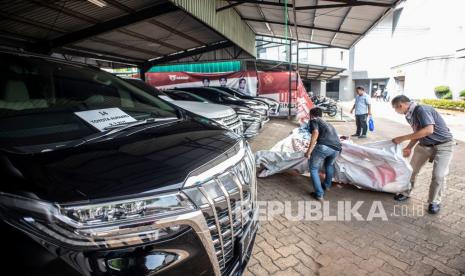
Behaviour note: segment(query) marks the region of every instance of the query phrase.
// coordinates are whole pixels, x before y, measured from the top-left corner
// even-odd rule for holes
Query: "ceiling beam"
[[[175,34],[188,40],[195,43],[200,46],[201,45],[206,45],[205,43],[193,37],[175,29],[169,26],[154,19],[151,19],[146,22],[156,26],[157,26],[173,34]]]
[[[231,5],[237,6],[237,5],[250,3],[251,4],[256,4],[274,6],[278,6],[283,7],[286,5],[283,3],[270,1],[252,0],[234,0],[235,4],[231,4],[222,8],[218,8],[223,10],[229,8],[230,8]],[[291,8],[294,6],[291,4],[287,4],[288,9],[289,8]],[[231,0],[230,2],[232,2]],[[218,12],[218,9],[217,10]]]
[[[392,5],[391,3],[387,3],[375,2],[360,0],[326,0],[324,1],[330,2],[334,2],[350,4],[363,5],[373,6],[386,7],[391,7]]]
[[[124,49],[131,51],[144,53],[153,57],[162,56],[163,54],[156,51],[145,49],[147,48],[141,48],[129,45],[114,41],[95,37],[90,40],[92,41],[103,44],[119,48]]]
[[[129,36],[135,37],[140,39],[144,41],[151,42],[155,44],[157,44],[173,50],[179,51],[183,50],[183,48],[170,44],[160,40],[149,37],[139,33],[137,33],[127,29],[119,29],[118,32],[125,34]]]
[[[368,32],[375,28],[375,27],[378,23],[379,22],[388,14],[389,10],[386,10],[366,29],[360,37],[356,39],[352,45],[354,45],[358,43]],[[402,0],[396,0],[392,5],[392,7],[394,7]]]
[[[6,19],[12,21],[18,22],[24,24],[34,27],[42,29],[59,33],[66,33],[66,30],[60,28],[46,23],[41,22],[31,19],[3,12],[0,11],[0,18]]]
[[[295,7],[295,9],[299,11],[302,10],[311,10],[320,9],[339,8],[345,7],[366,6],[371,6],[384,7],[388,8],[392,7],[392,4],[386,3],[371,2],[361,1],[351,1],[349,2],[345,2],[341,4],[333,4],[323,5],[303,6]]]
[[[42,42],[38,45],[38,47],[49,51],[56,48],[82,40],[86,39],[132,24],[157,16],[178,10],[177,7],[170,3],[166,2],[166,3],[161,4],[144,9],[131,14],[125,15],[105,22],[97,23],[98,21],[90,17],[75,12],[71,16],[82,19],[94,24],[88,28],[65,34],[55,39]],[[43,4],[48,7],[54,6],[56,8],[61,8],[44,1]]]
[[[163,41],[152,38],[139,33],[137,33],[127,29],[122,28],[118,30],[118,31],[127,35],[131,36],[155,43],[174,50],[179,51],[183,50],[183,49],[175,45],[170,44]],[[127,6],[122,4],[116,0],[105,0],[106,3],[120,10],[129,14],[133,14],[137,11]]]
[[[63,6],[58,6],[52,3],[55,1],[50,1],[32,0],[28,0],[39,6],[48,8],[49,9],[56,11],[56,12],[65,14],[71,17],[77,18],[88,23],[92,23],[94,24],[100,22],[94,18],[91,17],[84,14],[65,7]]]
[[[392,7],[392,4],[387,3],[371,2],[367,1],[345,0],[340,0],[331,2],[338,2],[342,4],[313,5],[311,6],[295,6],[295,9],[296,11],[303,10],[326,9],[331,8],[349,7],[356,6],[369,6],[388,7]],[[234,0],[234,3],[225,6],[217,9],[217,12],[223,10],[242,4],[258,4],[263,5],[285,7],[286,4],[281,2],[266,1],[254,0]],[[295,5],[287,4],[288,8],[293,8]]]
[[[327,46],[329,48],[335,48],[346,49],[350,49],[347,47],[331,45],[323,43],[311,41],[306,39],[300,39],[300,42],[306,42],[312,44],[323,46]],[[277,36],[272,36],[265,34],[257,34],[257,36],[264,37],[273,38],[277,39],[286,40],[286,38],[282,36],[276,35]],[[287,37],[288,40],[296,41],[295,39]]]
[[[216,12],[220,12],[227,9],[232,8],[238,5],[239,5],[243,4],[241,2],[237,2],[232,4],[226,5],[224,6],[216,9]]]
[[[77,47],[67,47],[58,49],[54,52],[62,54],[70,55],[80,57],[84,57],[93,59],[98,60],[121,63],[131,65],[139,66],[143,64],[144,60],[132,59],[128,57],[121,56],[110,53],[99,51],[96,53],[89,49]]]
[[[344,23],[346,19],[352,8],[353,7],[349,7],[346,11],[339,25],[337,30],[338,32],[336,32],[331,40],[330,44],[333,44],[333,42],[335,39],[338,33],[339,32],[341,31],[342,26]]]
[[[125,5],[120,3],[119,1],[115,0],[105,0],[106,3],[118,9],[127,13],[133,13],[137,11]]]
[[[335,32],[343,34],[354,35],[358,36],[363,34],[362,33],[352,32],[339,30],[326,28],[317,27],[308,25],[303,25],[297,24],[296,23],[297,27],[302,28],[318,30],[322,31]],[[283,25],[287,25],[283,22],[277,21],[272,21],[259,19],[247,18],[242,18],[242,20],[254,22],[262,22],[272,24]],[[294,23],[288,22],[287,26],[288,25],[295,25]]]
[[[222,49],[233,46],[235,45],[230,41],[226,40],[227,41],[222,41],[218,42],[205,46],[188,50],[183,51],[178,53],[167,55],[149,61],[144,64],[144,69],[145,67],[148,71],[152,66],[159,64],[161,64],[176,60],[183,58],[189,57],[211,51]]]

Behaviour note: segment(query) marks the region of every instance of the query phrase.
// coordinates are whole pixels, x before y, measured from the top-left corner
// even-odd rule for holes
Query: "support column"
[[[146,81],[146,77],[145,75],[148,70],[144,67],[146,66],[141,66],[143,67],[139,67],[139,71],[140,79],[144,81],[144,82]]]
[[[342,101],[349,101],[355,99],[354,82],[352,78],[354,69],[354,58],[355,54],[354,47],[352,47],[349,51],[349,66],[348,70],[344,72],[345,74],[340,76],[339,95],[339,99]]]

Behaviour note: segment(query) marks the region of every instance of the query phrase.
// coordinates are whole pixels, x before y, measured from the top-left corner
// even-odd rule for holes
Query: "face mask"
[[[410,102],[409,108],[406,114],[405,115],[407,120],[410,125],[412,125],[412,120],[413,112],[416,106],[416,103],[412,102],[411,104]]]

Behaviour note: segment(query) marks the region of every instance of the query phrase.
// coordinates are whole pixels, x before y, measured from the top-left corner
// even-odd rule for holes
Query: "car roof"
[[[226,92],[221,90],[214,87],[188,87],[186,88],[178,88],[181,90],[185,89],[194,90],[192,89],[198,90],[202,90],[213,91],[218,94],[221,94],[225,96],[231,96],[230,94]],[[188,90],[187,92],[189,92]]]
[[[0,54],[5,54],[13,56],[26,57],[32,57],[41,59],[52,62],[66,64],[74,66],[79,66],[104,72],[104,71],[99,68],[95,66],[79,62],[71,61],[50,56],[31,52],[26,51],[22,51],[8,48],[4,48],[0,46]]]

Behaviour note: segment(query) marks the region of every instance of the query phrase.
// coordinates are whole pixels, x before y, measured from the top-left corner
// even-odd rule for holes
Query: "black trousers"
[[[356,121],[356,125],[357,129],[356,134],[361,135],[366,135],[367,133],[368,126],[367,125],[367,120],[368,114],[363,114],[361,115],[355,115]]]

